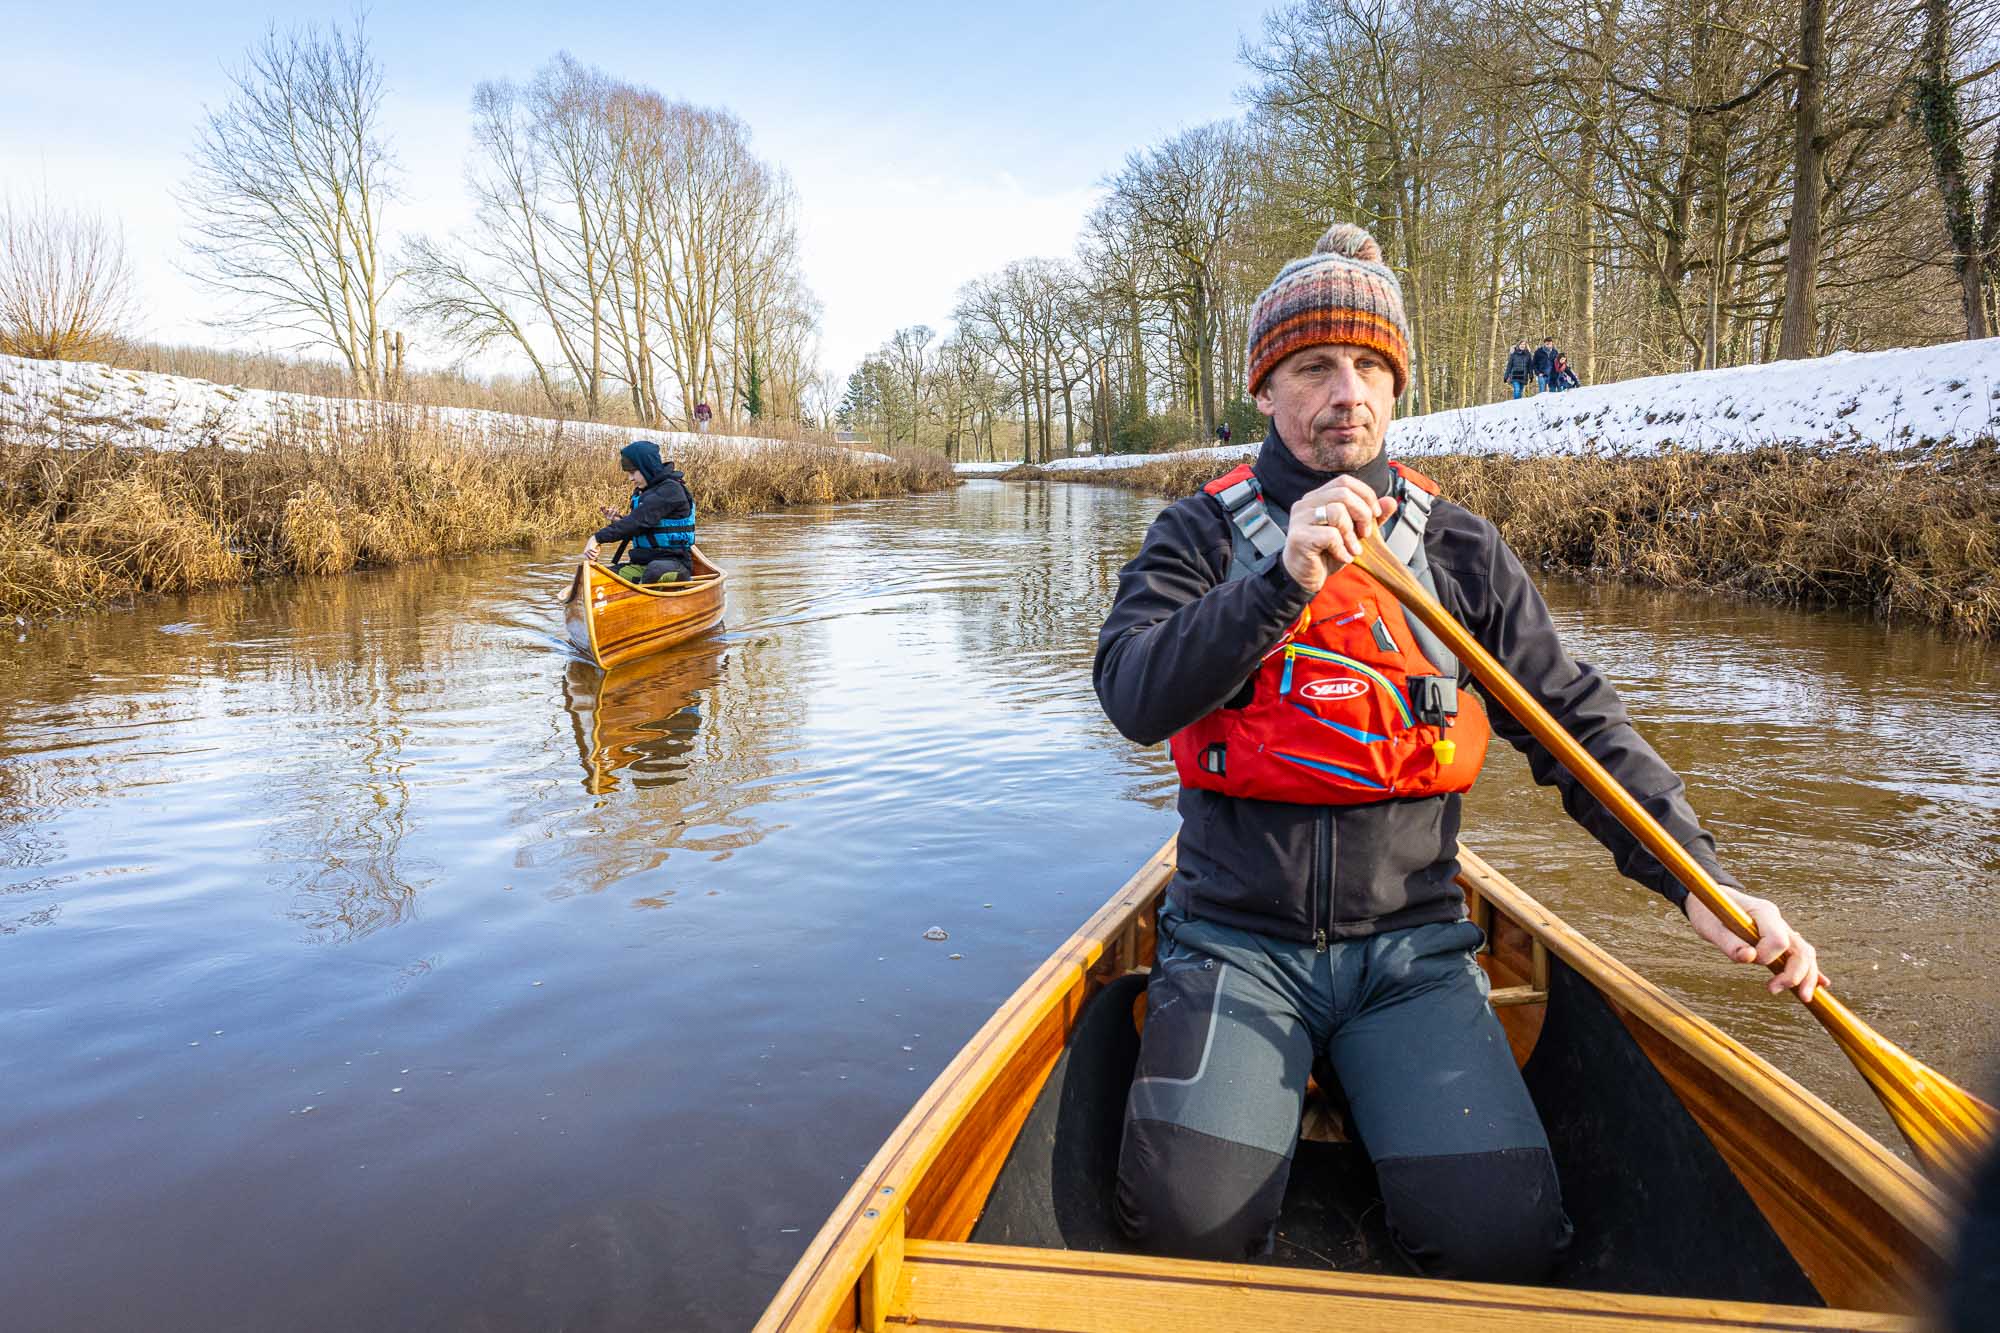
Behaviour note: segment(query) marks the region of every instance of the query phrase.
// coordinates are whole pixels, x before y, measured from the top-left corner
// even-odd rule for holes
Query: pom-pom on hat
[[[1288,263],[1252,306],[1249,325],[1247,388],[1254,397],[1271,370],[1288,356],[1304,347],[1339,344],[1365,346],[1381,353],[1391,364],[1396,395],[1400,396],[1408,380],[1409,332],[1399,280],[1384,262],[1380,246],[1364,228],[1350,223],[1336,223],[1323,234],[1310,256]]]

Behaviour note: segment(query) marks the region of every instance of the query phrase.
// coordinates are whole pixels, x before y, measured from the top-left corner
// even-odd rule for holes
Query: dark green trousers
[[[1531,1283],[1547,1274],[1571,1235],[1545,1133],[1487,997],[1486,979],[1473,957],[1482,935],[1470,921],[1431,924],[1315,948],[1185,916],[1171,906],[1163,909],[1139,1060],[1127,1107],[1116,1200],[1121,1226],[1150,1250],[1189,1257],[1241,1260],[1265,1249],[1283,1197],[1314,1057],[1331,1066],[1347,1101],[1352,1129],[1374,1162],[1391,1232],[1419,1269],[1433,1276]]]

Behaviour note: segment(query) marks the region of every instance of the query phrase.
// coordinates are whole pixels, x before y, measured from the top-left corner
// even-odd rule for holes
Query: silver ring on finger
[[[1313,518],[1316,525],[1325,525],[1328,520],[1328,511],[1326,505],[1318,505],[1313,512]]]

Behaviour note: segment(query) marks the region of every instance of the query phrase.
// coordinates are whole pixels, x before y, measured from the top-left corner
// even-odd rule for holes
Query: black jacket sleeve
[[[1156,744],[1219,707],[1237,693],[1307,605],[1309,597],[1277,561],[1263,574],[1228,582],[1209,553],[1215,550],[1226,563],[1227,528],[1217,509],[1212,533],[1199,506],[1214,504],[1200,496],[1171,506],[1153,522],[1137,555],[1121,570],[1115,602],[1101,631],[1094,669],[1094,684],[1104,711],[1123,735],[1140,744]]]
[[[1700,826],[1686,798],[1684,782],[1636,731],[1614,687],[1594,666],[1573,659],[1563,647],[1545,602],[1513,552],[1483,521],[1487,541],[1480,543],[1483,568],[1450,569],[1467,628],[1713,877],[1725,885],[1742,887],[1720,864],[1712,836]],[[1686,890],[1537,740],[1481,688],[1495,732],[1526,756],[1536,783],[1557,788],[1569,815],[1611,852],[1621,873],[1683,906]]]
[[[595,540],[601,543],[624,541],[666,520],[685,517],[690,503],[687,491],[677,483],[669,483],[650,488],[642,497],[639,506],[626,515],[613,520],[595,534]]]

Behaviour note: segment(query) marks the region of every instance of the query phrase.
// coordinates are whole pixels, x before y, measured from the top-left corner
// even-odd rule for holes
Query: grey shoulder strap
[[[1215,495],[1229,519],[1232,535],[1232,549],[1228,580],[1260,575],[1284,547],[1287,514],[1265,502],[1255,475]],[[1393,486],[1398,509],[1385,526],[1382,537],[1392,553],[1409,568],[1421,586],[1435,598],[1439,592],[1425,552],[1424,537],[1435,497],[1419,488],[1408,485],[1398,473]],[[1406,617],[1420,650],[1446,680],[1457,682],[1461,667],[1455,655],[1415,616]]]
[[[1233,580],[1262,573],[1283,549],[1286,536],[1285,515],[1264,502],[1259,484],[1254,474],[1215,495],[1225,512],[1232,532],[1232,551],[1228,579]]]

